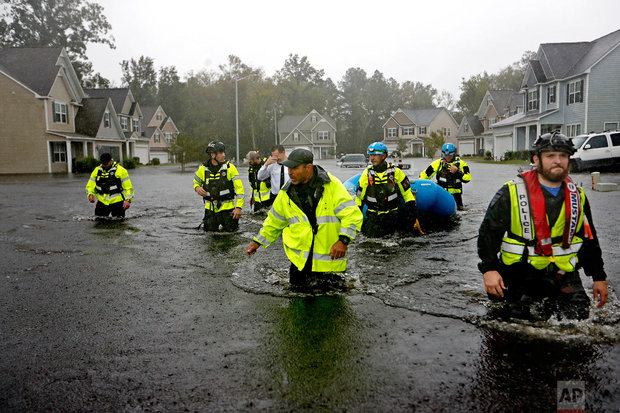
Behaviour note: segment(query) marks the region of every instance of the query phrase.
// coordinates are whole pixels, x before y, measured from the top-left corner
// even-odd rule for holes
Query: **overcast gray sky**
[[[216,0],[93,0],[103,6],[116,41],[116,50],[97,45],[90,45],[87,53],[97,71],[120,86],[121,71],[119,62],[143,55],[153,57],[156,67],[175,65],[182,77],[190,71],[217,70],[219,65],[226,63],[228,54],[238,55],[245,64],[263,68],[268,77],[281,67],[290,53],[306,56],[315,68],[323,70],[337,84],[349,67],[360,67],[370,75],[377,69],[387,78],[392,77],[401,83],[408,80],[431,84],[440,91],[447,90],[458,100],[461,78],[484,72],[493,73],[518,60],[526,50],[536,51],[540,43],[590,41],[620,29],[620,0],[614,0],[484,0],[424,1],[406,0],[360,1],[318,0],[298,2],[288,0],[236,1]]]

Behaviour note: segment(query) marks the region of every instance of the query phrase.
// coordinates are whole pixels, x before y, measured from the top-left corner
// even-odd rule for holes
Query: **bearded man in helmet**
[[[408,178],[401,169],[391,164],[386,161],[388,149],[386,145],[381,142],[375,142],[368,146],[367,153],[370,157],[371,165],[362,172],[358,184],[355,197],[356,203],[360,208],[367,206],[366,216],[362,228],[362,233],[369,237],[381,237],[393,234],[397,228],[406,228],[413,229],[416,219],[416,207],[415,198],[410,188],[410,183]],[[405,213],[401,207],[401,199],[405,204]]]
[[[218,231],[221,224],[224,231],[232,232],[237,230],[244,202],[244,188],[236,167],[226,160],[225,145],[218,141],[212,141],[207,147],[206,151],[210,158],[196,171],[193,183],[194,191],[203,198],[205,205],[205,211],[203,222],[205,231]]]
[[[470,182],[471,178],[469,168],[466,162],[456,155],[456,146],[451,143],[447,143],[442,146],[442,158],[437,160],[430,164],[426,170],[422,171],[419,177],[421,179],[430,179],[435,175],[438,184],[453,195],[458,210],[463,210],[462,191],[462,184]]]
[[[571,140],[559,132],[543,134],[534,143],[532,149],[532,160],[536,165],[536,169],[519,174],[519,178],[504,184],[491,201],[479,230],[478,253],[481,261],[477,266],[484,276],[484,285],[490,299],[508,302],[504,308],[510,317],[545,319],[556,313],[560,318],[583,319],[589,316],[590,301],[582,285],[578,270],[582,267],[586,275],[593,277],[593,298],[599,300],[598,308],[606,303],[608,294],[601,250],[596,234],[588,201],[582,188],[576,186],[569,176],[569,157],[576,152]]]

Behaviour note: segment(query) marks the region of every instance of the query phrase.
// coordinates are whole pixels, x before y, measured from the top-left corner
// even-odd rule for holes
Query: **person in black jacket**
[[[586,274],[593,278],[593,298],[599,300],[598,307],[602,307],[607,301],[607,285],[601,249],[596,235],[589,204],[582,188],[577,188],[568,176],[569,168],[569,158],[575,151],[571,140],[555,132],[540,136],[533,145],[532,158],[537,170],[520,173],[520,180],[508,182],[493,197],[479,230],[478,253],[481,260],[477,267],[484,275],[485,289],[491,300],[507,301],[507,315],[522,318],[546,318],[555,313],[561,318],[583,319],[589,316],[590,301],[584,290],[577,270],[582,267]]]

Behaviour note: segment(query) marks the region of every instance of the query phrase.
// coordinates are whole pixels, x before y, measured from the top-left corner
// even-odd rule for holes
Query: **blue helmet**
[[[448,156],[457,154],[456,153],[456,148],[454,144],[450,143],[447,143],[443,145],[441,151],[443,156]]]
[[[375,142],[371,144],[370,144],[368,148],[367,153],[369,155],[387,155],[388,151],[388,149],[386,145],[381,142]]]

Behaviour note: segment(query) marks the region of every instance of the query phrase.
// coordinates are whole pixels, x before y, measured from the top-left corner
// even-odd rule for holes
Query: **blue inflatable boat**
[[[453,196],[447,191],[431,180],[417,179],[411,183],[411,190],[415,194],[418,211],[426,214],[430,214],[439,217],[450,217],[454,215],[456,211],[456,205]],[[354,197],[361,174],[357,174],[344,182],[344,186],[353,197]]]

